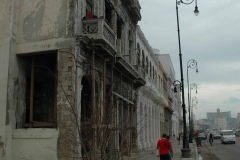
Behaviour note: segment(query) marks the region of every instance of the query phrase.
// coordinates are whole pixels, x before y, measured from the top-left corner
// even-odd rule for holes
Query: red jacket
[[[159,153],[160,155],[164,154],[168,154],[169,153],[169,149],[173,146],[172,145],[168,139],[164,138],[160,139],[157,143],[157,147],[159,148]]]

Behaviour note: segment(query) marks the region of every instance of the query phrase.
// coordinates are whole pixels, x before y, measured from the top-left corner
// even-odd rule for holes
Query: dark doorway
[[[91,123],[91,116],[92,112],[91,105],[91,96],[92,98],[91,91],[91,87],[89,83],[89,81],[87,77],[83,77],[82,80],[81,85],[83,86],[81,96],[81,136],[82,140],[81,149],[82,157],[85,157],[88,152],[89,152],[91,147],[89,143],[89,138],[91,138],[91,136],[89,134],[89,133],[91,129],[90,125]]]

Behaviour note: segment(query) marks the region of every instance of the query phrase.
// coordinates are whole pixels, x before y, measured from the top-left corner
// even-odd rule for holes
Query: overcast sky
[[[238,112],[240,113],[240,0],[198,0],[199,15],[195,16],[193,12],[195,8],[195,1],[190,5],[181,4],[179,7],[178,5],[182,54],[185,91],[185,101],[187,107],[187,62],[192,59],[197,61],[199,73],[197,75],[194,69],[189,69],[189,76],[190,84],[196,83],[198,93],[196,95],[192,89],[192,96],[196,96],[198,99],[197,109],[193,109],[197,119],[206,118],[206,112],[216,112],[218,107],[221,111],[231,111],[232,118],[236,118]],[[178,43],[176,8],[176,0],[140,0],[142,20],[138,23],[149,43],[152,47],[160,50],[160,54],[170,54],[176,75],[176,79],[180,80],[180,69]]]

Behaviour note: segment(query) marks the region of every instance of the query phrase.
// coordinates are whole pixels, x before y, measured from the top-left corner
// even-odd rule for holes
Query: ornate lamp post
[[[197,109],[196,105],[198,102],[198,100],[196,96],[192,97],[192,106],[191,119],[191,130],[193,134],[194,129],[193,116],[193,108],[195,105],[195,109]],[[193,103],[194,99],[196,102],[194,105]]]
[[[180,67],[181,75],[181,79],[182,95],[182,100],[183,116],[183,126],[184,130],[183,141],[183,146],[182,153],[184,152],[184,148],[186,150],[187,154],[182,154],[183,158],[187,158],[190,157],[190,151],[188,142],[186,136],[186,123],[185,106],[184,89],[184,81],[183,76],[182,59],[181,48],[180,35],[179,22],[178,9],[178,5],[182,4],[180,3],[187,4],[191,4],[194,0],[193,0],[189,2],[184,2],[184,0],[179,0],[181,1],[176,0],[176,8],[177,22],[178,36],[179,52]],[[194,14],[197,15],[198,15],[199,11],[198,10],[197,4],[197,0],[195,0],[196,4],[195,7]]]
[[[188,61],[187,64],[187,78],[188,92],[188,101],[189,115],[189,129],[190,127],[190,106],[191,106],[190,102],[189,91],[189,81],[188,70],[189,68],[193,69],[196,68],[196,73],[198,73],[197,62],[194,60],[192,59]],[[189,141],[189,143],[193,143],[192,138],[192,133],[190,128]]]
[[[193,83],[190,85],[190,95],[189,106],[188,110],[189,108],[189,126],[190,130],[189,137],[189,141],[192,141],[193,130],[192,129],[190,121],[192,116],[192,114],[190,117],[191,112],[190,108],[191,110],[191,90],[196,90],[196,95],[197,93],[197,84]]]

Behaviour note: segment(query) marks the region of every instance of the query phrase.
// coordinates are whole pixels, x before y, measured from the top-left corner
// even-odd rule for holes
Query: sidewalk
[[[177,142],[177,140],[172,140],[173,152],[173,159],[171,160],[198,160],[197,148],[196,145],[195,140],[193,143],[189,143],[189,144],[191,151],[191,155],[193,155],[189,158],[182,158],[181,153],[182,144],[178,145]],[[156,148],[152,148],[143,151],[139,153],[132,153],[131,157],[124,157],[124,160],[159,160],[159,157],[156,156]]]

